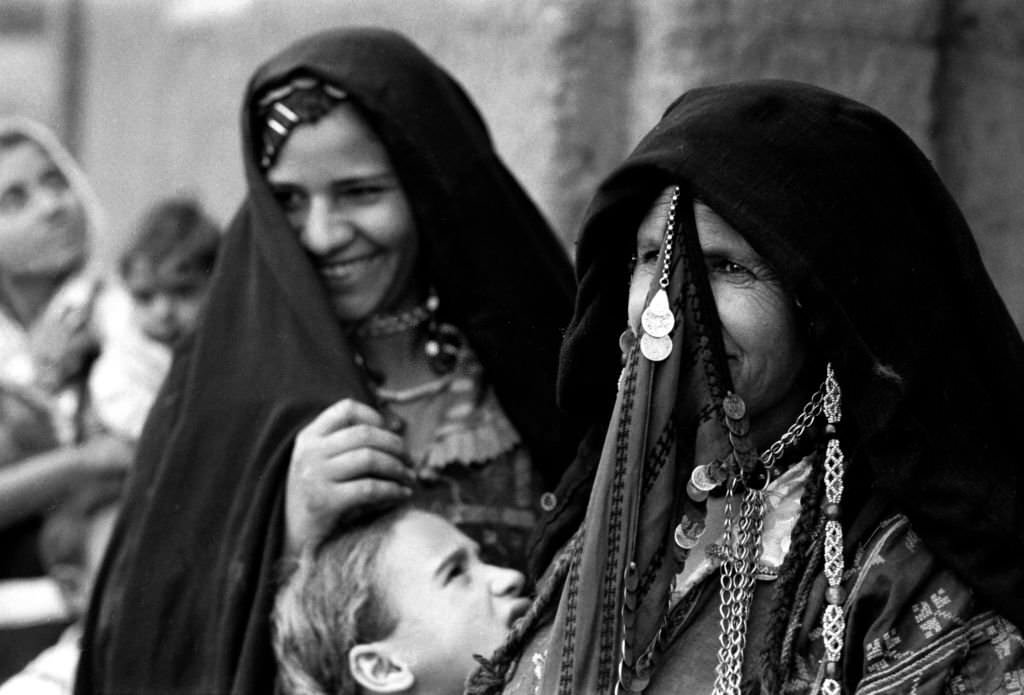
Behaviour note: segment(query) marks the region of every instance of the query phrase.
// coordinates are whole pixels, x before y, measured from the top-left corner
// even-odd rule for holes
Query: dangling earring
[[[462,347],[462,339],[457,329],[450,325],[439,321],[437,314],[439,306],[439,299],[436,293],[432,288],[426,302],[426,308],[429,315],[426,328],[427,338],[424,349],[431,369],[438,375],[450,374],[458,362],[458,357]]]
[[[672,340],[670,335],[675,326],[675,318],[668,299],[667,290],[669,283],[669,278],[675,221],[676,206],[681,191],[677,185],[673,191],[668,213],[664,242],[663,266],[659,282],[659,287],[641,315],[641,325],[644,331],[640,338],[641,353],[650,361],[657,362],[665,360],[672,352]]]
[[[841,521],[844,468],[844,456],[839,443],[837,426],[841,419],[841,392],[831,364],[827,364],[826,387],[823,408],[827,419],[826,434],[829,438],[825,458],[825,478],[826,496],[823,510],[826,521],[824,555],[824,570],[828,583],[826,598],[827,603],[822,620],[822,637],[825,649],[825,678],[821,691],[827,695],[838,695],[843,691],[840,682],[840,665],[845,629],[844,607],[846,593],[842,585],[842,577],[844,569],[843,548],[844,544]]]

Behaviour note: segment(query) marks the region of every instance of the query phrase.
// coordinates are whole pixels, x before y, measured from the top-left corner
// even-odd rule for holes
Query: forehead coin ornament
[[[679,187],[675,187],[670,203],[666,225],[662,271],[659,280],[659,287],[641,315],[641,326],[644,332],[640,341],[641,352],[649,361],[659,362],[664,360],[672,353],[672,341],[670,335],[675,326],[675,318],[668,299],[667,291],[670,270],[676,207],[679,195]]]

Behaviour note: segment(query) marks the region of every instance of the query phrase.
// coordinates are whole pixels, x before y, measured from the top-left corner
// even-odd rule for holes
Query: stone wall
[[[594,187],[683,90],[701,84],[756,77],[782,77],[814,82],[864,100],[895,118],[934,159],[970,219],[988,265],[1020,325],[1024,325],[1024,19],[1024,5],[1017,0],[479,0],[139,0],[82,0],[85,56],[80,152],[116,222],[107,252],[114,252],[142,210],[160,196],[179,191],[196,191],[221,220],[227,220],[243,194],[236,114],[247,77],[257,63],[295,38],[322,27],[340,24],[380,24],[404,31],[455,73],[477,102],[491,126],[499,149],[569,244]]]

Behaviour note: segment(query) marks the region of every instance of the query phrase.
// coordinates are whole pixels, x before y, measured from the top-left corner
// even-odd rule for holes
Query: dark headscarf
[[[630,548],[646,554],[639,563],[641,591],[656,573],[668,548],[653,548],[672,528],[647,529],[642,522],[658,495],[679,497],[688,469],[671,480],[675,493],[656,483],[630,508],[630,474],[602,470],[620,459],[657,461],[666,414],[656,412],[663,373],[637,392],[651,399],[647,449],[629,454],[635,432],[620,437],[622,455],[597,455],[611,413],[622,357],[617,343],[626,321],[628,265],[640,221],[663,188],[674,183],[724,217],[774,268],[792,297],[798,299],[814,356],[835,366],[843,392],[842,444],[847,456],[844,526],[848,548],[864,538],[885,511],[904,512],[927,545],[993,608],[1020,626],[1024,623],[1024,501],[1019,494],[1021,454],[1013,434],[1024,416],[1024,344],[983,265],[966,222],[925,156],[895,124],[869,107],[818,88],[789,82],[765,81],[698,89],[683,95],[617,171],[600,188],[588,212],[577,254],[579,288],[574,316],[563,345],[558,397],[566,410],[595,424],[582,453],[560,486],[560,505],[541,528],[537,559],[540,567],[579,526],[609,537],[577,540],[579,584],[563,591],[546,668],[561,674],[561,684],[613,683],[620,626],[599,617],[588,618],[602,630],[572,630],[582,617],[620,614],[622,579]],[[604,556],[618,567],[589,567],[585,549],[602,543],[619,551]],[[627,383],[652,379],[648,367],[627,368]],[[620,529],[592,517],[606,515],[622,504]],[[657,625],[640,607],[644,641]],[[693,305],[676,308],[692,322]],[[693,234],[692,214],[681,230]],[[616,489],[626,490],[626,501],[616,500]],[[587,583],[595,576],[608,578],[603,584]],[[638,395],[635,409],[648,407]]]
[[[340,87],[383,141],[411,205],[421,237],[421,266],[440,297],[442,318],[460,328],[479,358],[503,408],[523,438],[537,470],[550,480],[560,475],[562,462],[553,389],[561,331],[570,315],[572,276],[563,248],[495,152],[482,119],[462,88],[441,68],[401,35],[379,29],[346,29],[321,33],[297,42],[259,68],[249,84],[242,114],[243,150],[249,194],[226,234],[206,307],[195,337],[181,347],[140,442],[137,469],[88,620],[78,692],[249,693],[273,691],[275,669],[268,631],[283,524],[284,481],[295,433],[325,407],[345,396],[373,402],[316,273],[270,191],[258,164],[261,128],[254,106],[261,93],[305,73]]]

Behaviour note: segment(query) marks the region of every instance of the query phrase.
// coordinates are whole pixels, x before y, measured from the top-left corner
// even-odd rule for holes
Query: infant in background
[[[172,345],[193,330],[202,304],[219,245],[219,230],[194,201],[186,199],[171,199],[155,205],[142,221],[137,237],[121,257],[119,273],[127,292],[106,292],[96,304],[98,340],[102,348],[88,376],[88,390],[92,408],[101,428],[131,441],[138,439],[150,407],[170,366]],[[110,330],[117,316],[130,316],[131,330]]]

